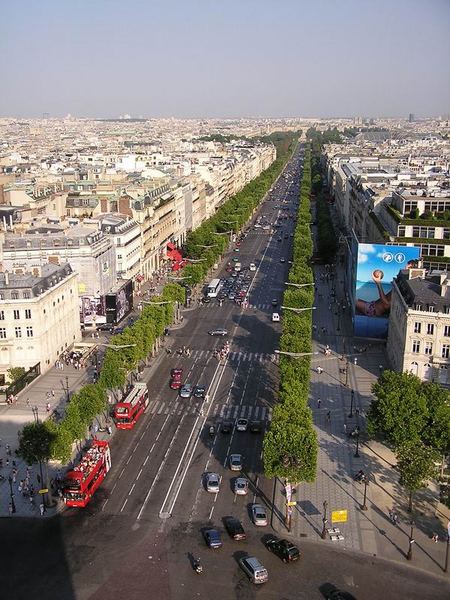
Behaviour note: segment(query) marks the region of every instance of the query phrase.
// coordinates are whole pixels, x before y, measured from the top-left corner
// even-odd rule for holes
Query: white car
[[[273,313],[272,314],[272,322],[280,322],[280,317],[279,313],[275,312]]]
[[[240,418],[236,420],[236,430],[240,432],[244,432],[247,430],[248,424],[248,419]]]
[[[250,271],[256,271],[256,265],[254,263],[250,263],[249,268]]]
[[[218,493],[220,489],[220,476],[216,473],[208,473],[206,477],[206,491],[210,492],[211,493]]]
[[[242,477],[237,477],[234,483],[234,493],[237,495],[246,495],[248,492],[249,483],[247,479]]]
[[[253,523],[257,526],[267,526],[268,522],[267,518],[267,514],[263,506],[259,504],[253,504],[251,510]]]

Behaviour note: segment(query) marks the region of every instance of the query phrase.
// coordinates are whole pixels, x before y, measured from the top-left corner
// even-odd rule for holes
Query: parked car
[[[242,455],[240,454],[231,454],[229,458],[229,462],[230,468],[233,471],[241,471],[242,469]]]
[[[170,382],[170,388],[176,390],[181,388],[182,387],[182,383],[181,376],[177,376],[177,377],[171,379]]]
[[[245,432],[247,430],[248,424],[248,420],[244,418],[238,418],[236,422],[236,430],[241,432]]]
[[[220,476],[216,473],[207,473],[205,484],[206,482],[206,491],[213,493],[218,493],[220,490]]]
[[[272,313],[272,322],[280,322],[280,314],[276,312]]]
[[[222,543],[220,532],[216,529],[208,529],[204,531],[204,537],[207,544],[209,548],[216,549],[221,548],[223,544]]]
[[[250,271],[256,271],[256,265],[254,263],[250,263],[249,268]]]
[[[245,495],[248,493],[249,483],[247,479],[242,477],[237,477],[234,483],[234,493],[237,495]]]
[[[251,511],[253,523],[257,526],[267,526],[268,523],[267,518],[267,514],[263,506],[259,504],[252,504]]]
[[[218,328],[208,331],[208,334],[212,336],[224,336],[228,335],[228,331],[223,328]]]
[[[278,300],[275,298],[273,298],[271,303],[273,307],[276,307],[278,304]]]
[[[193,388],[192,384],[188,383],[186,383],[180,388],[179,393],[180,397],[183,398],[190,398],[192,394]]]
[[[298,547],[291,542],[285,539],[280,539],[274,535],[270,535],[270,536],[266,538],[264,543],[269,550],[278,556],[286,563],[294,561],[300,559],[300,553]]]
[[[224,517],[223,521],[226,529],[231,538],[237,541],[246,540],[246,534],[241,522],[237,518],[230,516]]]

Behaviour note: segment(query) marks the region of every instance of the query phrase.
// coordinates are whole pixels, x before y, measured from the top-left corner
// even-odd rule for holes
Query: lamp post
[[[11,474],[8,478],[8,479],[10,490],[11,510],[12,514],[16,513],[16,508],[14,500],[14,495],[12,487],[13,478],[12,480]]]
[[[44,481],[42,465],[42,462],[39,458],[38,462],[40,474],[40,483],[41,489],[45,489],[46,485]],[[37,406],[32,408],[34,420],[37,425],[40,421],[39,420],[39,416],[38,412],[39,410]],[[44,493],[43,496],[43,501],[46,506],[50,506],[51,502],[49,498],[48,493]],[[68,378],[66,375],[66,387],[68,390]]]
[[[364,482],[364,490],[363,503],[361,507],[361,510],[366,511],[368,510],[367,503],[366,505],[367,495],[367,488],[369,484],[369,480],[367,476],[365,476],[364,479],[363,484]]]
[[[327,516],[327,512],[328,504],[326,500],[323,503],[323,515],[322,519],[323,525],[321,536],[322,539],[326,539],[327,535],[327,531],[326,526],[328,522]]]
[[[359,450],[359,435],[360,437],[359,431],[356,435],[356,448],[354,456],[355,458],[359,458],[360,457]]]
[[[409,542],[409,546],[406,558],[410,561],[411,559],[412,561],[412,550],[413,544],[415,541],[413,537],[414,529],[414,523],[415,522],[411,521],[410,528]]]
[[[65,376],[66,386],[66,390],[65,388],[66,394],[66,401],[69,402],[70,398],[69,380],[68,376]]]
[[[310,311],[315,310],[318,308],[316,306],[301,308],[289,307],[285,306],[281,306],[281,308],[285,310],[289,310],[294,312],[299,313],[306,311]]]
[[[298,284],[289,282],[285,282],[285,285],[294,287],[301,288],[309,286],[313,286],[315,285],[314,282],[310,283],[308,283]]]
[[[447,534],[446,553],[445,557],[445,561],[444,572],[447,573],[448,569],[449,554],[450,540],[450,531]],[[449,529],[450,530],[450,526]]]
[[[289,356],[293,358],[300,358],[306,356],[310,356],[317,355],[320,353],[318,352],[313,352],[299,353],[289,352],[278,350],[274,350],[274,354],[279,355],[284,355]]]
[[[353,413],[354,395],[354,391],[352,388],[351,393],[351,399],[350,412],[348,416],[349,418],[353,418]],[[347,363],[348,365],[348,360]]]

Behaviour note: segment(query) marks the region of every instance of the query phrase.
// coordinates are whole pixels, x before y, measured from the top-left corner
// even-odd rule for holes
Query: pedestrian
[[[358,361],[357,357],[354,357],[354,365],[357,365],[357,361]]]
[[[49,413],[51,408],[51,406],[50,402],[47,402],[46,405],[46,412]]]
[[[434,533],[432,536],[432,540],[436,543],[438,542],[439,538],[438,534]]]
[[[13,513],[13,506],[11,502],[10,501],[8,507],[9,511],[9,515],[12,517]]]
[[[328,410],[326,416],[328,422],[330,423],[331,421],[331,412],[332,411]]]
[[[345,422],[343,426],[344,432],[345,436],[347,433],[347,425]]]
[[[110,425],[106,425],[108,426],[106,428],[109,435],[112,435],[112,429]]]
[[[43,502],[41,502],[39,506],[40,511],[40,515],[43,516],[44,516],[45,510],[45,506]]]
[[[320,409],[321,407],[321,400],[322,399],[318,398],[317,403],[317,408]]]
[[[6,467],[9,467],[10,462],[8,457],[7,459],[6,457]]]
[[[52,388],[51,393],[51,394],[54,399],[55,395],[55,392]]]

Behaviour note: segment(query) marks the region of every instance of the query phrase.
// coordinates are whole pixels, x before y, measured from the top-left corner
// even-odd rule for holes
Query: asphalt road
[[[225,434],[220,431],[220,423],[242,416],[268,425],[276,396],[278,373],[271,357],[279,342],[280,325],[271,321],[273,299],[277,299],[279,308],[290,261],[294,220],[282,218],[282,234],[252,228],[236,253],[244,267],[256,262],[249,295],[250,308],[244,309],[227,299],[220,308],[217,302],[185,312],[184,326],[170,334],[174,349],[188,345],[192,356],[163,355],[149,381],[150,404],[146,414],[132,431],[118,431],[111,443],[113,467],[86,510],[70,509],[49,521],[3,520],[2,527],[0,590],[2,599],[29,598],[30,593],[45,600],[144,598],[171,600],[198,598],[289,598],[324,598],[320,587],[329,582],[351,591],[358,600],[380,598],[445,598],[444,583],[420,571],[334,548],[329,544],[301,540],[302,559],[296,564],[287,566],[265,549],[260,539],[272,528],[255,528],[250,519],[250,504],[256,500],[272,511],[273,483],[262,477],[262,435],[235,431]],[[265,214],[270,222],[287,210],[294,211],[298,197],[300,162],[297,156],[292,162],[293,184],[282,177],[254,216]],[[230,515],[240,518],[249,536],[246,542],[234,542],[223,533],[224,547],[216,551],[207,549],[201,531],[212,524],[223,531],[223,517]],[[172,367],[183,367],[183,381],[207,386],[210,398],[208,404],[194,398],[182,399],[169,386],[169,374]],[[250,584],[236,563],[243,553],[255,554],[269,570],[270,583],[259,587]],[[240,453],[243,457],[243,474],[251,481],[248,496],[236,497],[231,488],[237,473],[229,471],[229,454]],[[219,364],[212,351],[222,346],[225,339],[209,336],[208,330],[218,327],[227,328],[231,345],[229,359]],[[216,472],[222,477],[220,493],[212,494],[205,491],[204,482],[207,472]],[[200,555],[206,571],[201,575],[194,574],[189,558]],[[217,433],[211,438],[207,429],[214,423]],[[275,509],[270,518],[277,521],[283,518]],[[217,276],[229,277],[224,269]]]

